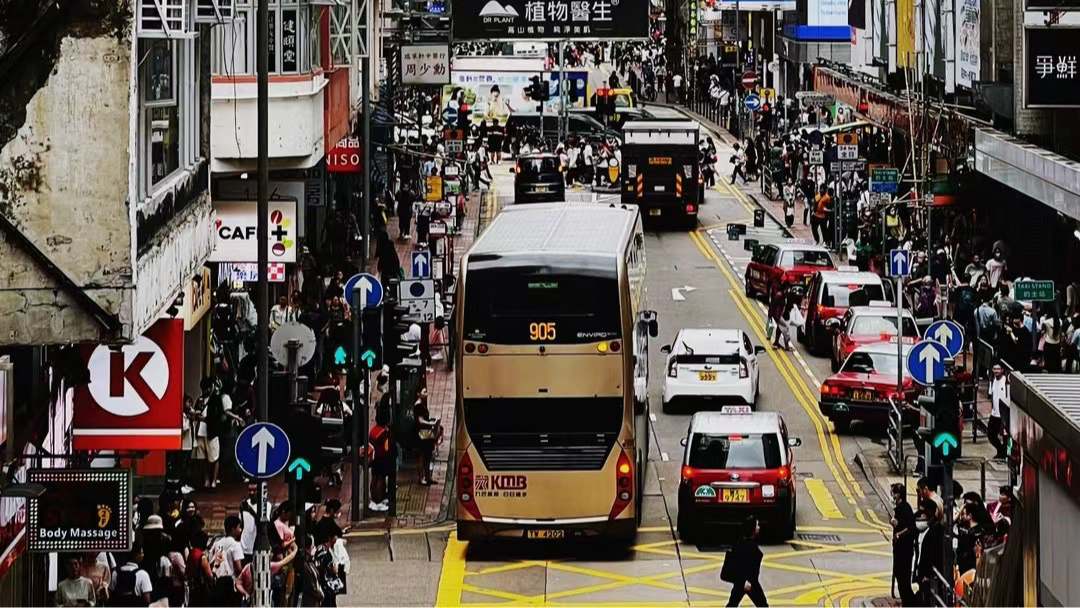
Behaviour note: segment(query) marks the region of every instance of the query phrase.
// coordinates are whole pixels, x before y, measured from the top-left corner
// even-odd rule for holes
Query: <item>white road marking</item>
[[[661,452],[660,457],[661,455],[661,460],[665,462],[669,461],[669,457],[667,452]]]
[[[654,413],[650,413],[649,415],[650,419],[652,422],[656,422],[657,420],[657,418],[655,414]]]

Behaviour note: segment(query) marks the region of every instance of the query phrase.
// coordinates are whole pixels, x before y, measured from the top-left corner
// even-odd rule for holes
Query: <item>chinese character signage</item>
[[[1078,60],[1080,48],[1076,41],[1080,28],[1060,27],[1035,27],[1025,29],[1024,77],[1025,91],[1025,107],[1060,108],[1080,107],[1080,77],[1078,73]]]
[[[448,44],[425,44],[423,45],[403,45],[400,50],[401,56],[402,84],[435,84],[442,85],[450,82],[450,56]]]
[[[286,9],[281,11],[282,17],[281,58],[281,72],[298,72],[298,60],[297,23],[298,18],[296,9]]]
[[[981,46],[980,25],[981,15],[980,0],[958,0],[956,4],[956,38],[957,42],[956,55],[956,85],[971,87],[973,82],[980,79],[981,60],[980,56]]]
[[[132,533],[131,526],[132,478],[130,469],[39,469],[28,471],[27,482],[45,486],[45,491],[39,498],[29,501],[28,548],[34,552],[80,552],[127,551],[131,549]]]
[[[590,39],[613,39],[646,38],[649,33],[649,0],[458,0],[454,5],[453,36],[455,40]]]

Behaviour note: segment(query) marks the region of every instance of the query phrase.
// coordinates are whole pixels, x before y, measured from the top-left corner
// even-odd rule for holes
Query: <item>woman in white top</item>
[[[1045,371],[1049,373],[1060,373],[1062,369],[1062,343],[1065,325],[1057,313],[1056,306],[1052,306],[1050,311],[1042,317],[1039,328],[1040,340]]]

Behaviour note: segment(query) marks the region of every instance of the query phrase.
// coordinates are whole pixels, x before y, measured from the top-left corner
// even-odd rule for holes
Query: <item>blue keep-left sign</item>
[[[442,120],[446,124],[451,125],[456,123],[458,119],[458,110],[452,107],[447,107],[442,110],[441,115]]]
[[[269,423],[254,423],[244,428],[237,438],[234,450],[236,461],[243,473],[252,478],[266,478],[275,476],[283,470],[289,461],[291,450],[291,445],[288,436],[279,426]]]
[[[761,97],[755,94],[750,94],[746,95],[744,99],[744,104],[747,109],[751,111],[756,111],[761,108],[762,102]]]
[[[933,386],[934,382],[945,375],[945,360],[951,358],[945,347],[935,341],[929,340],[922,340],[914,345],[908,353],[906,360],[908,371],[914,381],[925,386]]]
[[[381,304],[383,297],[383,288],[378,278],[368,273],[358,273],[347,280],[344,286],[344,291],[345,295],[353,306],[359,308],[374,307]],[[354,301],[354,290],[359,292],[359,302]]]
[[[430,278],[431,274],[431,255],[430,251],[413,251],[411,254],[411,277],[415,279],[426,278]]]
[[[963,349],[964,343],[964,339],[963,330],[959,324],[949,320],[941,320],[933,323],[927,328],[922,339],[934,341],[945,347],[951,357],[955,357]]]
[[[889,265],[889,275],[895,277],[902,277],[910,275],[910,251],[903,249],[892,249],[889,253],[888,263]]]

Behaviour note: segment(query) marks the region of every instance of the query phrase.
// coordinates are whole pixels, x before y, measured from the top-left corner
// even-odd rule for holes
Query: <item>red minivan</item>
[[[767,244],[759,248],[747,266],[745,274],[745,294],[752,298],[764,293],[766,301],[770,300],[775,290],[786,283],[793,284],[805,284],[815,272],[835,269],[836,266],[831,253],[823,246],[794,242]]]
[[[777,412],[753,412],[749,406],[726,406],[719,412],[698,412],[692,417],[687,437],[683,439],[684,450],[678,499],[677,531],[681,540],[695,542],[704,527],[711,524],[739,524],[750,514],[758,518],[764,530],[780,539],[787,540],[794,537],[796,525],[797,489],[793,448],[802,444],[800,439],[789,436],[783,418]]]

